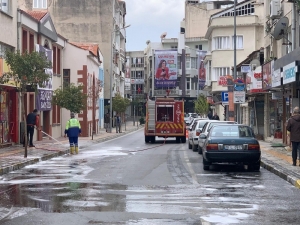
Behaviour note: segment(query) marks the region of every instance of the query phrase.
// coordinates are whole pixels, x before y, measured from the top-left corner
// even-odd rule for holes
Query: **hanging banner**
[[[131,79],[130,62],[129,64],[130,60],[130,57],[128,57],[126,58],[125,71],[125,91],[129,91],[131,90],[131,86],[130,84],[131,80],[130,77]]]
[[[171,50],[167,51],[163,50],[156,50],[155,53],[155,88],[173,88],[176,86],[177,76],[177,51],[175,50]]]
[[[53,71],[52,68],[45,68],[45,73],[49,75],[49,79],[48,81],[44,83],[43,87],[39,87],[38,85],[37,91],[38,93],[36,97],[36,109],[39,111],[48,111],[52,109],[52,97],[53,93],[52,84]],[[44,53],[47,58],[51,63],[53,62],[52,55],[52,50],[49,49],[37,44],[36,47],[36,51],[40,53]]]
[[[207,51],[197,51],[197,60],[198,78],[199,90],[202,90],[204,88],[206,80],[206,71],[204,63],[204,61],[203,61],[207,53]]]

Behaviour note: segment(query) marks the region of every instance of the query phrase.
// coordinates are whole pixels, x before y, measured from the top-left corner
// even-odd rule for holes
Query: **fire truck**
[[[155,143],[155,137],[165,137],[163,138],[176,137],[176,143],[181,143],[179,142],[186,143],[186,127],[184,119],[184,100],[175,100],[174,98],[170,98],[164,97],[166,98],[157,98],[154,100],[147,100],[146,107],[146,117],[144,133],[145,137],[145,142],[147,143],[152,142],[150,143]]]

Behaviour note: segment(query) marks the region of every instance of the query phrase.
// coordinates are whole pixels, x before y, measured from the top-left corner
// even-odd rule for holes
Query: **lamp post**
[[[129,27],[131,25],[128,25],[122,28],[116,29],[111,32],[111,60],[110,77],[110,124],[109,122],[110,126],[109,125],[110,129],[109,131],[111,134],[112,130],[112,97],[113,93],[112,93],[113,77],[113,68],[112,70],[113,66],[113,34],[116,32]]]

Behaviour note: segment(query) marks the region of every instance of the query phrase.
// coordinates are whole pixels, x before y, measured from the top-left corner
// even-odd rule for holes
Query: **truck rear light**
[[[218,150],[218,144],[207,144],[206,149],[207,150]]]
[[[248,144],[248,150],[260,150],[260,148],[259,144]]]

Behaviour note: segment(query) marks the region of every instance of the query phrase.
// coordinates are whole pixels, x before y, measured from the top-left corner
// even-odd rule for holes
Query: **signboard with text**
[[[177,76],[177,50],[156,50],[155,53],[155,88],[172,88],[176,86]]]
[[[233,94],[234,103],[245,103],[245,91],[234,91]]]
[[[289,64],[283,67],[283,84],[287,84],[293,82],[297,81],[296,80],[296,74],[298,71],[298,65],[296,61],[294,62]]]

